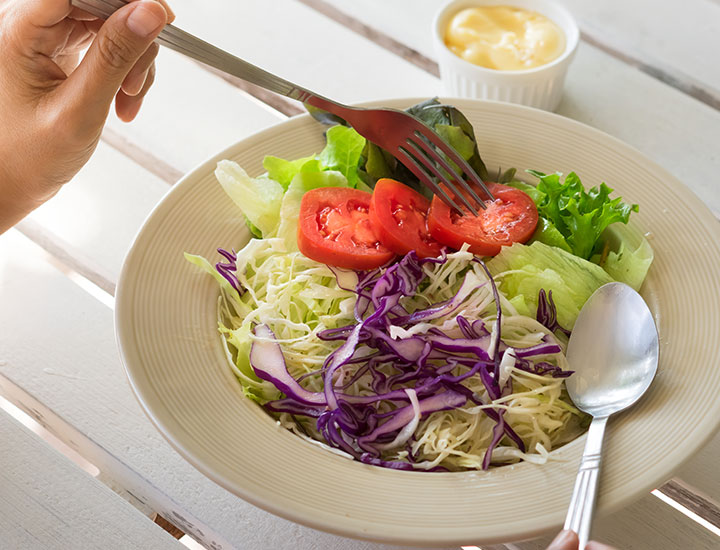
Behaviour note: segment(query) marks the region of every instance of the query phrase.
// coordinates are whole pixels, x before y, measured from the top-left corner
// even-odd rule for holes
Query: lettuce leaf
[[[330,128],[326,133],[327,142],[326,146],[317,158],[320,163],[321,170],[330,170],[337,171],[344,175],[351,187],[356,187],[358,180],[358,169],[361,157],[367,140],[351,128],[339,125]]]
[[[534,186],[519,180],[511,179],[503,184],[513,187],[522,191],[529,195],[536,205],[538,205],[542,202],[545,197],[544,193],[540,191]]]
[[[535,231],[530,239],[530,243],[537,241],[548,245],[557,247],[571,253],[572,251],[565,238],[555,226],[547,219],[540,217]]]
[[[637,291],[640,289],[654,258],[654,253],[649,243],[642,233],[635,227],[628,225],[616,224],[607,228],[601,237],[605,245],[603,252],[592,257],[591,261],[598,264],[617,281],[627,284]]]
[[[560,181],[561,173],[547,174],[533,170],[527,172],[540,180],[532,196],[536,203],[540,216],[548,221],[564,238],[572,253],[584,259],[589,259],[595,251],[601,235],[608,226],[617,222],[627,223],[631,212],[638,212],[638,204],[628,205],[622,202],[620,197],[613,199],[609,196],[612,191],[605,183],[586,191],[579,177],[573,171],[567,175],[564,182]],[[554,233],[549,232],[553,239],[557,237]]]
[[[214,173],[226,193],[246,216],[251,230],[256,236],[259,231],[263,237],[274,236],[280,221],[280,208],[284,190],[280,184],[266,176],[252,178],[235,162],[227,160],[220,160]]]
[[[440,134],[447,131],[447,126],[454,127],[462,132],[467,139],[467,143],[473,144],[471,148],[466,148],[460,136],[455,132],[453,136],[449,136],[451,140],[451,144],[471,166],[483,181],[490,180],[489,175],[486,167],[480,156],[472,124],[461,111],[451,105],[443,104],[435,97],[408,108],[407,112],[418,118]]]
[[[537,310],[539,290],[544,288],[546,292],[552,291],[557,310],[559,323],[563,328],[572,329],[581,308],[593,292],[602,285],[613,281],[612,277],[599,266],[554,246],[549,246],[540,242],[535,242],[528,246],[516,243],[509,247],[503,247],[500,253],[486,264],[493,276],[498,281],[500,289],[517,309],[520,314],[535,317]]]
[[[267,171],[268,177],[278,182],[286,190],[294,177],[307,163],[315,159],[315,155],[290,161],[273,156],[264,156],[263,166]]]
[[[313,155],[295,160],[287,160],[272,156],[266,156],[263,161],[263,166],[267,171],[267,177],[276,181],[286,190],[297,175],[302,172],[321,172],[330,170],[339,172],[348,180],[350,187],[358,187],[360,182],[359,167],[367,141],[353,129],[345,126],[334,126],[326,131],[326,147],[317,155]]]

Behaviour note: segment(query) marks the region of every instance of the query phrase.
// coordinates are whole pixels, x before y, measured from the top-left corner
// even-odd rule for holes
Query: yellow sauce
[[[450,50],[460,57],[474,64],[487,68],[506,71],[526,70],[549,63],[560,56],[565,48],[565,36],[559,26],[545,16],[535,12],[507,6],[485,6],[463,9],[453,17],[447,27],[445,35],[445,43]]]

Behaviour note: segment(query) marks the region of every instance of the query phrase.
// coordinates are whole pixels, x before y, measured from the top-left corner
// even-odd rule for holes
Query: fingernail
[[[157,31],[166,24],[167,18],[167,14],[161,4],[153,1],[140,1],[127,18],[127,27],[135,34],[141,37],[145,37],[149,36]]]
[[[163,6],[167,14],[168,20],[168,22],[172,22],[172,20],[174,20],[176,16],[174,12],[171,7],[164,2],[160,2]],[[155,0],[158,1],[160,0]]]
[[[550,544],[546,550],[559,550],[565,548],[565,545],[569,543],[573,537],[573,532],[569,530],[562,530]]]

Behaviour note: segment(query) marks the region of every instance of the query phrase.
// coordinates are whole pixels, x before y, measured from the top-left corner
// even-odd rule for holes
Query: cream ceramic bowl
[[[433,37],[439,64],[441,78],[445,93],[451,96],[493,100],[515,103],[551,111],[555,110],[561,100],[566,73],[574,56],[579,40],[579,31],[575,20],[566,8],[550,0],[454,0],[444,6],[435,17],[433,24]],[[470,7],[505,5],[538,12],[555,22],[565,34],[565,50],[559,57],[549,63],[532,69],[517,71],[502,71],[478,66],[457,56],[444,43],[445,30],[452,17],[463,9]]]
[[[117,288],[115,317],[118,342],[131,386],[150,419],[180,454],[215,482],[247,501],[290,520],[345,536],[426,547],[485,544],[529,538],[562,526],[584,444],[584,436],[551,453],[552,460],[543,466],[525,463],[480,472],[435,473],[395,471],[351,461],[307,442],[280,428],[260,406],[245,398],[226,361],[217,328],[216,307],[219,290],[215,281],[182,258],[185,250],[215,260],[217,247],[239,249],[250,238],[243,217],[212,174],[218,159],[235,159],[252,175],[261,174],[264,154],[294,159],[322,150],[324,127],[307,116],[298,116],[237,143],[192,171],[175,185],[149,216],[126,257]],[[639,404],[609,422],[600,486],[599,514],[615,510],[657,487],[710,438],[720,422],[720,338],[720,227],[711,212],[677,179],[632,148],[597,130],[544,111],[503,103],[450,99],[476,127],[479,149],[488,165],[568,172],[574,169],[588,187],[606,181],[627,202],[641,204],[632,222],[648,232],[656,255],[642,293],[653,313],[660,333],[660,361],[657,378]],[[380,105],[405,109],[418,99],[388,100]]]

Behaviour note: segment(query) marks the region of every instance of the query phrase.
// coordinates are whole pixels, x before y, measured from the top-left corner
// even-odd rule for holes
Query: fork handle
[[[172,25],[167,25],[160,33],[156,41],[160,44],[221,71],[237,77],[271,91],[298,101],[307,102],[315,106],[342,116],[336,110],[343,110],[339,104],[260,68],[237,57]],[[110,17],[113,13],[127,4],[128,0],[72,0],[73,5],[103,19]]]
[[[605,429],[608,417],[594,417],[589,428],[585,447],[581,461],[564,527],[577,533],[580,543],[578,548],[584,549],[588,541],[597,494],[597,489],[601,460],[601,455]]]

